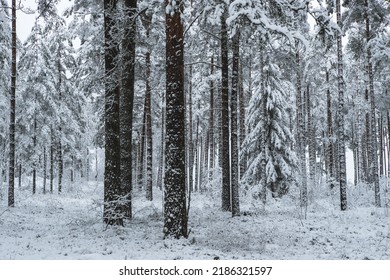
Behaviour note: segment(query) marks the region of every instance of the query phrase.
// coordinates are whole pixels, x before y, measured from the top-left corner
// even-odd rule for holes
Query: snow
[[[6,260],[21,259],[146,259],[201,259],[205,260],[217,257],[223,259],[390,259],[390,216],[387,208],[375,208],[372,203],[374,195],[372,190],[364,186],[348,186],[348,211],[340,212],[338,204],[339,196],[337,190],[330,190],[321,185],[309,191],[311,195],[306,220],[298,204],[299,192],[293,189],[282,199],[274,200],[268,194],[268,201],[264,211],[260,202],[252,198],[251,191],[245,192],[241,189],[241,200],[242,216],[232,218],[231,214],[220,210],[220,192],[214,187],[204,193],[192,193],[189,223],[190,234],[188,239],[172,240],[163,240],[162,191],[154,189],[155,198],[153,202],[146,201],[142,193],[135,193],[133,213],[135,218],[123,227],[106,227],[102,221],[102,208],[103,186],[101,182],[81,182],[73,184],[65,182],[63,194],[41,194],[32,195],[28,182],[24,180],[22,190],[16,189],[16,208],[7,208],[3,189],[3,198],[0,202],[0,259]]]

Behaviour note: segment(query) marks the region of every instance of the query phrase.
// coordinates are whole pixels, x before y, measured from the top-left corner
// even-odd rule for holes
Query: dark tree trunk
[[[266,168],[266,164],[267,160],[266,156],[266,129],[262,129],[260,136],[260,142],[259,140],[260,145],[259,149],[261,152],[261,158],[260,167],[261,165],[260,174],[260,178],[258,178],[261,183],[260,196],[264,208],[265,208],[267,197],[267,187]],[[260,88],[260,92],[264,95],[260,102],[261,110],[261,117],[263,121],[263,125],[265,126],[265,122],[267,114],[267,110],[265,90],[265,77],[264,68],[265,60],[264,53],[265,53],[263,43],[261,40],[260,45],[260,53],[259,57],[260,61],[260,71],[261,77]]]
[[[344,88],[343,65],[342,40],[342,35],[340,31],[337,35],[337,43],[338,79],[338,90],[339,94],[338,105],[338,148],[339,170],[340,198],[340,207],[342,211],[347,209],[346,181],[346,163],[345,146],[344,123]],[[337,22],[338,26],[341,26],[341,11],[340,0],[336,0],[336,4]]]
[[[104,23],[105,45],[105,134],[105,162],[104,185],[104,211],[103,215],[104,223],[108,225],[123,225],[123,217],[117,202],[118,196],[122,196],[120,169],[120,130],[119,123],[120,119],[119,110],[119,103],[120,93],[115,61],[118,55],[118,48],[113,39],[115,20],[116,1],[110,0],[104,0]]]
[[[380,114],[379,121],[379,141],[380,139],[379,150],[380,160],[379,175],[382,176],[383,176],[384,172],[384,141],[383,124],[383,119],[382,114]]]
[[[136,19],[135,18],[137,6],[137,0],[125,0],[124,3],[125,15],[126,19],[124,29],[124,37],[122,41],[123,60],[121,63],[123,64],[122,73],[122,87],[120,91],[119,109],[120,127],[120,182],[121,186],[120,195],[123,200],[121,204],[121,211],[123,216],[130,219],[132,218],[132,206],[131,202],[132,198],[132,142],[133,114],[134,87],[135,50]]]
[[[36,175],[37,161],[35,158],[33,161],[33,172],[32,177],[33,175],[32,182],[33,186],[32,187],[32,193],[35,194],[36,192]],[[34,117],[34,124],[33,129],[34,127],[33,142],[34,154],[36,154],[37,138],[37,123],[35,115]]]
[[[231,99],[231,184],[232,216],[240,216],[239,193],[239,169],[238,146],[238,105],[239,76],[239,50],[240,34],[238,28],[232,40],[233,50],[232,82]]]
[[[166,148],[166,152],[164,206],[164,233],[165,237],[179,238],[188,236],[187,230],[188,216],[186,205],[186,178],[185,161],[186,155],[185,150],[185,114],[184,91],[184,35],[183,24],[181,21],[181,16],[184,3],[180,0],[177,0],[170,13],[165,13],[166,21]],[[165,0],[165,5],[172,4],[170,0]]]
[[[328,141],[327,152],[328,172],[330,181],[334,180],[335,172],[334,163],[334,146],[333,142],[334,142],[333,136],[333,132],[332,105],[332,100],[331,93],[329,88],[330,84],[329,79],[329,73],[330,72],[326,71],[326,82],[328,87],[327,90],[327,129]]]
[[[50,152],[50,193],[53,193],[53,189],[54,173],[54,148],[55,144],[54,135],[53,131],[51,131],[51,135]]]
[[[146,64],[147,70],[145,100],[146,124],[146,199],[152,202],[153,198],[152,186],[153,184],[153,166],[152,161],[153,157],[152,134],[152,129],[151,106],[151,99],[150,76],[150,72],[151,68],[150,59],[150,53],[149,50],[146,54]]]
[[[43,156],[43,194],[46,194],[46,189],[47,173],[47,162],[46,147],[44,147]]]
[[[71,183],[74,183],[74,155],[71,155],[71,164],[70,175],[70,179]]]
[[[11,83],[10,106],[10,112],[9,135],[9,177],[8,200],[8,207],[14,207],[15,201],[14,197],[15,179],[15,118],[16,104],[15,100],[16,88],[16,50],[17,46],[16,41],[16,0],[12,0],[12,55],[11,78]]]
[[[243,143],[246,136],[245,119],[245,98],[243,80],[244,80],[243,75],[243,67],[241,62],[240,66],[239,85],[239,132],[240,130],[239,137],[239,142],[238,149],[241,150],[242,146]],[[245,172],[247,163],[245,157],[240,157],[240,178],[239,176],[240,180]]]
[[[22,164],[19,164],[19,171],[18,186],[20,190],[22,183]]]
[[[214,148],[214,109],[214,82],[211,78],[210,83],[210,103],[209,124],[209,148],[210,152],[209,157],[210,158],[209,165],[209,180],[212,180],[213,176],[214,164],[214,159],[215,155]],[[214,73],[214,66],[213,68],[214,60],[214,56],[212,56],[211,59],[211,64],[210,75],[212,76]]]
[[[222,147],[221,163],[222,171],[222,211],[231,211],[231,199],[230,176],[230,153],[229,148],[230,144],[229,139],[229,88],[228,81],[229,77],[228,72],[228,35],[226,21],[226,12],[225,10],[221,18],[221,55],[222,71],[221,108],[222,114],[221,118],[222,130],[222,139],[221,143]]]
[[[63,169],[63,164],[62,147],[62,142],[60,138],[58,141],[57,149],[58,157],[58,193],[60,194],[62,191],[62,187]],[[61,128],[59,132],[61,136]]]

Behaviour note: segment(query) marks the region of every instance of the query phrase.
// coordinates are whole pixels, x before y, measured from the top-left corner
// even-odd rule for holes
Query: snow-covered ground
[[[219,209],[220,199],[218,191],[192,194],[189,227],[191,231],[188,239],[174,240],[164,240],[162,231],[163,225],[161,191],[154,190],[155,201],[147,202],[140,194],[136,195],[134,206],[134,219],[122,227],[105,227],[102,221],[102,200],[103,188],[102,183],[91,182],[65,186],[63,195],[38,193],[32,196],[30,189],[16,190],[16,207],[8,209],[4,195],[0,203],[0,259],[176,259],[260,259],[390,259],[390,216],[388,208],[376,208],[372,206],[373,192],[365,187],[348,187],[349,210],[343,213],[338,209],[338,190],[328,190],[324,187],[318,187],[312,194],[306,219],[297,201],[298,193],[293,191],[280,201],[270,199],[264,211],[258,201],[253,199],[251,195],[242,195],[241,202],[242,216],[234,218]]]

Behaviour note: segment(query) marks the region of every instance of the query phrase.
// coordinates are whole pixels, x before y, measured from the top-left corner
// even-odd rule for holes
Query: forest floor
[[[0,260],[17,259],[182,259],[186,260],[197,259],[284,259],[390,259],[390,216],[388,207],[376,208],[372,205],[373,191],[365,187],[348,187],[348,211],[340,212],[338,204],[338,192],[319,187],[312,196],[305,218],[302,210],[297,202],[298,194],[293,192],[281,200],[270,199],[264,210],[259,201],[248,195],[241,197],[242,216],[232,218],[229,213],[223,212],[219,208],[220,198],[218,191],[192,194],[189,222],[190,234],[188,239],[172,240],[164,240],[162,231],[163,223],[161,191],[154,190],[154,202],[149,202],[139,196],[134,199],[134,219],[126,223],[125,227],[105,227],[102,221],[102,207],[103,187],[101,181],[65,186],[62,194],[31,194],[31,190],[26,183],[22,190],[16,189],[16,205],[13,209],[7,207],[3,188],[3,197],[0,202]]]

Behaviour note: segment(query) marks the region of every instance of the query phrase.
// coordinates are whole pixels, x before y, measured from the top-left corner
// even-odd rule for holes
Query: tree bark
[[[339,173],[340,195],[340,207],[342,211],[347,209],[346,181],[346,169],[345,146],[344,123],[344,88],[343,65],[342,40],[342,35],[340,31],[337,35],[337,42],[338,78],[338,90],[339,94],[338,105],[338,141]],[[341,11],[340,0],[336,0],[337,23],[340,28],[341,25]]]
[[[210,87],[210,102],[209,123],[209,148],[210,152],[209,159],[210,159],[209,164],[209,181],[212,180],[213,176],[214,166],[214,159],[215,155],[214,148],[215,147],[214,142],[214,90],[214,83],[213,79],[214,69],[213,63],[214,65],[214,54],[211,58],[211,65],[210,74],[212,78],[211,79],[209,83]]]
[[[239,50],[240,35],[238,27],[232,41],[233,51],[232,81],[231,100],[231,163],[231,184],[232,216],[240,216],[239,193],[239,169],[238,146],[238,102],[239,80],[239,57],[240,59]]]
[[[181,20],[181,16],[184,5],[184,1],[178,0],[175,3],[169,0],[165,0],[165,5],[170,7],[172,11],[166,11],[165,17],[166,19],[166,108],[166,152],[164,206],[164,236],[173,238],[188,237],[187,229],[188,215],[186,205],[186,175],[185,160],[186,156],[185,147],[185,114],[184,91],[184,29]]]
[[[146,199],[152,202],[153,198],[153,193],[152,189],[153,183],[153,164],[152,159],[153,161],[152,130],[151,105],[151,99],[150,76],[150,72],[151,68],[150,59],[150,51],[147,51],[146,56],[146,65],[147,69],[146,78],[145,106],[146,118]]]
[[[15,203],[14,195],[15,181],[15,120],[16,104],[15,100],[16,90],[16,77],[17,73],[16,66],[16,50],[17,46],[16,41],[16,0],[12,0],[12,54],[11,77],[11,83],[10,106],[10,112],[9,135],[9,176],[8,199],[8,207],[14,207]]]
[[[326,82],[328,86],[327,91],[327,127],[328,143],[327,150],[328,160],[327,158],[328,164],[328,172],[330,181],[334,180],[335,173],[334,162],[335,164],[334,157],[334,146],[333,142],[334,140],[333,129],[332,108],[332,100],[331,93],[329,87],[330,84],[329,79],[329,73],[330,72],[326,71]]]
[[[120,122],[119,105],[120,93],[115,61],[119,52],[118,47],[113,38],[114,34],[115,17],[114,13],[116,9],[117,1],[111,0],[104,0],[104,23],[105,45],[105,134],[105,162],[104,185],[104,208],[103,215],[104,223],[108,225],[123,225],[123,217],[118,204],[118,197],[122,195],[121,183],[120,160],[120,133],[119,120]]]
[[[375,207],[381,207],[380,190],[379,184],[378,167],[378,151],[376,123],[376,110],[374,88],[374,82],[372,65],[371,58],[371,48],[369,44],[370,39],[371,35],[370,28],[370,22],[368,12],[369,8],[368,4],[368,0],[365,0],[365,4],[366,10],[365,14],[366,26],[366,31],[367,53],[367,60],[369,84],[369,90],[371,113],[371,146],[371,153],[372,157],[371,172],[372,180],[374,184],[375,200]]]
[[[229,139],[229,88],[228,81],[229,77],[228,70],[228,37],[226,21],[226,7],[221,19],[221,46],[222,80],[222,84],[221,95],[222,93],[221,105],[222,117],[221,115],[222,133],[222,139],[221,143],[222,147],[221,163],[222,171],[222,211],[231,211],[231,193],[230,170],[230,153],[229,148],[230,144]]]

